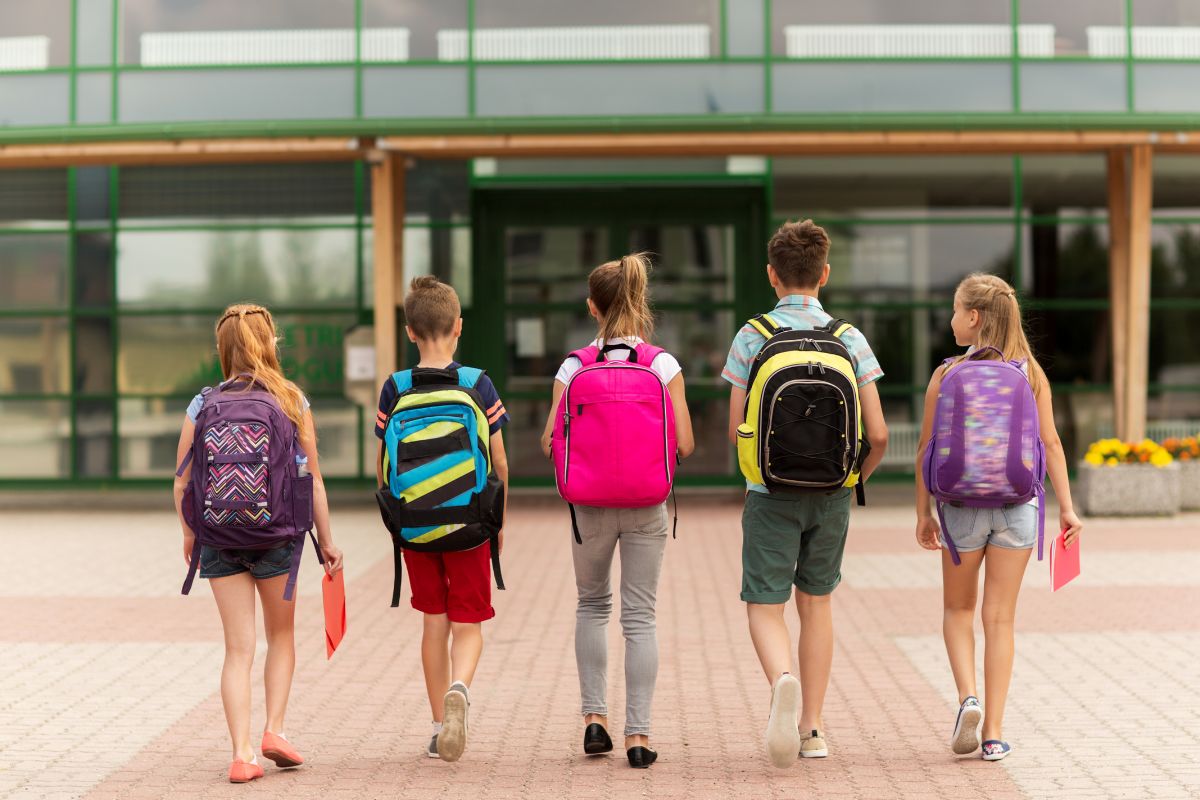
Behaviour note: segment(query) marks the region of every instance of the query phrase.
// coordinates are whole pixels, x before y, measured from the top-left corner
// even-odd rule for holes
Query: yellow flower
[[[1157,467],[1165,467],[1172,463],[1173,459],[1169,453],[1162,449],[1159,449],[1151,455],[1150,463]]]
[[[1097,466],[1104,464],[1104,457],[1094,450],[1090,450],[1085,456],[1085,461],[1090,464]]]
[[[1106,466],[1112,467],[1118,465],[1118,458],[1111,456],[1105,458],[1104,462]]]

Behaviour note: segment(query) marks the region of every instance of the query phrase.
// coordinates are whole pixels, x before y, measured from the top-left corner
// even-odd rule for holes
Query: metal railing
[[[788,25],[784,27],[787,56],[793,58],[969,57],[1007,57],[1012,55],[1013,33],[1011,25]],[[1055,29],[1053,25],[1038,24],[1028,25],[1018,25],[1017,37],[1020,54],[1029,57],[1053,57],[1055,50]]]
[[[313,63],[347,63],[356,61],[355,31],[351,29],[158,32],[143,33],[140,38],[142,65],[158,67],[172,66]],[[364,28],[362,32],[362,62],[408,61],[409,56],[409,30],[405,28]]]
[[[50,38],[46,36],[0,37],[0,70],[9,71],[44,70],[49,67],[49,52]]]
[[[1088,45],[1088,54],[1093,57],[1121,58],[1126,56],[1128,37],[1132,36],[1134,58],[1165,59],[1200,59],[1200,27],[1133,27],[1131,32],[1121,26],[1089,26],[1086,30]]]
[[[641,25],[475,29],[472,53],[474,60],[487,61],[598,60],[659,59],[701,59],[710,57],[711,30],[707,24],[685,25]],[[466,61],[468,56],[467,30],[448,29],[437,32],[438,58],[442,61]]]

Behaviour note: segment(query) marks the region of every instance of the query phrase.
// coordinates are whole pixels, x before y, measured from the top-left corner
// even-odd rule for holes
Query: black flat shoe
[[[584,737],[584,752],[589,755],[608,753],[613,750],[613,743],[606,729],[600,723],[591,723],[586,727]]]
[[[647,768],[657,760],[657,752],[648,748],[640,746],[636,746],[627,750],[627,756],[631,767],[643,769]]]

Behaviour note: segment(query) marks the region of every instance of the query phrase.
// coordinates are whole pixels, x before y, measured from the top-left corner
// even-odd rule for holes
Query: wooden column
[[[1151,282],[1152,146],[1144,144],[1131,147],[1129,178],[1129,237],[1128,312],[1126,345],[1127,351],[1125,412],[1126,438],[1134,442],[1145,437],[1148,395],[1149,316]]]
[[[371,165],[372,187],[372,216],[374,240],[374,333],[376,357],[376,385],[380,385],[401,365],[397,345],[397,308],[403,304],[403,251],[405,157],[383,151]]]
[[[1121,438],[1126,438],[1126,406],[1128,350],[1127,344],[1128,314],[1129,232],[1128,152],[1124,149],[1109,151],[1107,158],[1107,178],[1109,242],[1110,319],[1113,398],[1113,417],[1115,434]]]

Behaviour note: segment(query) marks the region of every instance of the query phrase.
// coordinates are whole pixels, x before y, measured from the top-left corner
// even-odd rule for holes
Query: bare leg
[[[225,655],[221,677],[221,693],[224,710],[232,742],[234,758],[249,762],[255,757],[250,738],[251,671],[256,643],[255,626],[255,593],[254,580],[248,571],[224,577],[211,579],[210,584],[216,600],[224,631]]]
[[[1031,549],[1015,550],[998,547],[987,547],[982,615],[985,638],[984,674],[986,694],[984,700],[984,717],[982,733],[984,740],[1001,738],[1003,715],[1011,679],[1014,654],[1014,636],[1013,629],[1017,599]]]
[[[422,640],[422,664],[433,720],[440,723],[443,719],[443,699],[450,686],[450,658],[449,647],[450,623],[446,614],[424,614],[424,624]]]
[[[747,603],[747,610],[750,634],[762,668],[769,684],[773,685],[780,675],[792,671],[790,637],[784,617],[785,604],[767,604]]]
[[[943,624],[943,637],[957,689],[960,704],[967,696],[977,696],[976,682],[974,616],[978,592],[978,574],[985,552],[981,550],[960,553],[961,563],[955,566],[947,550],[942,550],[943,596],[944,609]]]
[[[451,622],[452,640],[450,651],[450,658],[452,681],[460,681],[469,687],[478,664],[483,647],[481,623],[467,623]]]
[[[287,576],[281,575],[276,577],[256,582],[262,606],[268,647],[264,673],[267,716],[265,730],[278,734],[284,732],[284,721],[295,668],[294,622],[296,601],[285,601],[282,597]]]
[[[797,589],[795,595],[801,626],[798,650],[799,670],[802,692],[802,709],[798,728],[805,733],[822,727],[822,709],[830,678],[834,645],[831,595],[820,596],[807,594]]]

